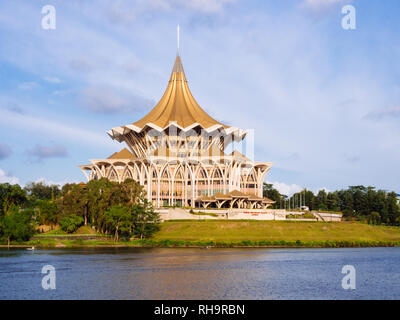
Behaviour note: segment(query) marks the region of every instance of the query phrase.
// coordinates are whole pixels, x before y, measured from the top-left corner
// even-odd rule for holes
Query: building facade
[[[143,186],[148,198],[156,207],[167,206],[188,206],[245,208],[265,208],[273,202],[262,197],[263,180],[273,164],[269,162],[255,162],[236,150],[226,155],[225,150],[231,143],[242,141],[246,136],[246,131],[235,127],[225,125],[214,119],[201,108],[193,97],[188,85],[180,56],[177,55],[166,91],[159,102],[145,117],[133,123],[113,128],[107,132],[112,139],[126,144],[127,148],[115,153],[106,159],[90,160],[90,164],[79,166],[89,180],[93,179],[108,178],[109,180],[121,182],[128,178],[136,180]]]

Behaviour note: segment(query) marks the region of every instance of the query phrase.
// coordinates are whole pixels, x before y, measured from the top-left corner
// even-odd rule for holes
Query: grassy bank
[[[103,248],[112,247],[133,247],[170,248],[177,247],[188,248],[199,247],[234,248],[253,247],[276,248],[334,248],[357,247],[395,247],[400,246],[400,241],[344,241],[304,241],[298,240],[294,241],[276,240],[272,241],[268,240],[253,241],[255,240],[231,241],[199,240],[200,241],[180,240],[156,240],[152,239],[129,241],[123,241],[116,243],[109,241],[85,240],[78,239],[76,240],[65,240],[57,241],[50,239],[42,239],[25,242],[12,243],[10,247],[29,247],[34,246],[38,248],[62,248],[93,247]],[[8,246],[3,243],[0,247],[6,248]]]
[[[82,238],[72,239],[62,239],[59,233],[55,233],[53,240],[49,235],[45,237],[36,238],[28,242],[17,244],[30,245],[41,247],[68,247],[91,246],[103,247],[118,246],[141,247],[205,247],[209,246],[218,247],[363,247],[386,246],[400,246],[400,227],[376,226],[355,222],[304,222],[298,221],[294,222],[288,221],[249,221],[183,220],[181,221],[169,221],[162,223],[161,229],[152,239],[127,241],[115,243],[110,240],[97,239],[86,240],[82,234]]]
[[[379,241],[400,242],[400,227],[380,226],[369,225],[357,222],[318,222],[286,221],[257,221],[253,220],[245,221],[236,221],[232,220],[222,221],[211,220],[199,221],[185,221],[168,221],[162,224],[161,230],[154,237],[155,240],[174,240],[197,241],[205,240],[224,241],[242,241],[246,240],[253,241],[295,241],[299,240],[303,242],[316,241]]]

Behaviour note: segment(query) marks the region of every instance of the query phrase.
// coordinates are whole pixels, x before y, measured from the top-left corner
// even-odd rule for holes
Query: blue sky
[[[133,122],[147,113],[160,98],[166,87],[176,53],[176,25],[181,25],[181,55],[190,87],[199,104],[216,119],[241,128],[255,130],[255,160],[275,162],[266,179],[286,194],[305,186],[313,191],[323,188],[333,190],[359,184],[400,191],[399,167],[400,159],[400,22],[399,15],[400,3],[396,0],[283,0],[279,1],[209,0],[185,0],[95,1],[20,1],[2,0],[0,6],[0,182],[25,183],[42,179],[48,182],[59,183],[84,181],[84,177],[76,165],[88,163],[88,159],[103,158],[125,147],[107,136],[105,132],[111,128]],[[357,30],[344,30],[341,26],[341,7],[350,3],[356,8]],[[56,30],[45,30],[41,27],[42,7],[48,3],[56,8]]]

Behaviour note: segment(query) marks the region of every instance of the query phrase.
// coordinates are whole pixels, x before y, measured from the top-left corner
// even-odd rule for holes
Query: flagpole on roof
[[[178,23],[177,30],[177,53],[179,56],[180,42],[180,27]]]

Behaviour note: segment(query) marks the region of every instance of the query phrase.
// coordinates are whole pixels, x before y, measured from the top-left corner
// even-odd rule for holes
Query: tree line
[[[270,184],[264,183],[263,188],[263,195],[275,201],[274,208],[288,208],[295,209],[305,205],[311,210],[341,212],[345,218],[349,219],[364,220],[374,224],[400,225],[400,207],[396,192],[388,192],[384,190],[377,190],[373,187],[357,186],[351,186],[345,189],[329,192],[321,190],[316,194],[309,190],[305,189],[294,194],[290,197],[281,194]]]
[[[89,226],[100,233],[113,235],[116,242],[121,236],[142,238],[149,237],[158,230],[160,219],[150,203],[146,200],[142,185],[131,179],[128,179],[122,183],[113,182],[104,178],[99,180],[92,180],[86,184],[66,184],[61,188],[56,185],[47,185],[42,182],[28,184],[23,188],[17,184],[12,185],[7,183],[0,184],[0,238],[9,242],[13,240],[22,241],[28,240],[36,231],[39,225],[60,226],[63,231],[70,233],[75,232],[80,226]]]

